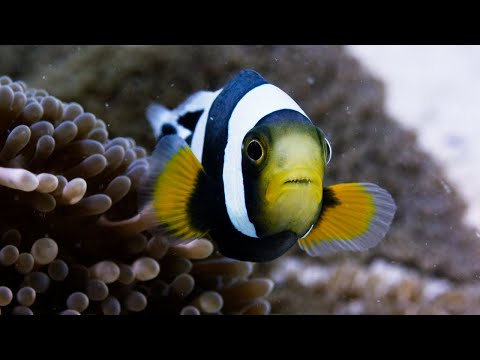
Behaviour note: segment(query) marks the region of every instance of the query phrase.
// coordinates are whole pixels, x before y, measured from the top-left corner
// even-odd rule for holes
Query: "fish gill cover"
[[[149,149],[153,149],[154,139],[144,114],[147,105],[157,101],[173,108],[189,94],[201,89],[216,90],[233,74],[244,68],[253,68],[292,96],[325,132],[333,146],[333,157],[326,174],[327,185],[338,182],[367,181],[376,183],[390,191],[397,202],[398,210],[386,239],[377,247],[364,253],[344,253],[320,259],[309,259],[293,249],[283,258],[268,264],[256,265],[254,274],[271,277],[276,281],[275,290],[269,297],[274,313],[480,313],[480,288],[477,283],[480,272],[480,243],[474,230],[462,224],[465,205],[453,186],[447,182],[441,168],[429,155],[419,149],[413,132],[405,130],[385,113],[383,84],[364,70],[360,64],[339,46],[116,46],[0,47],[1,59],[14,59],[3,63],[0,72],[13,74],[35,86],[46,89],[65,101],[75,101],[107,122],[111,136],[126,136]],[[84,268],[95,265],[90,261]]]

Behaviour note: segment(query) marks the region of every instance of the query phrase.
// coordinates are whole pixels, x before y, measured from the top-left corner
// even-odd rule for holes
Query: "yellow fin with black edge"
[[[167,235],[178,241],[187,241],[202,237],[209,231],[206,225],[202,220],[200,202],[203,197],[199,195],[205,188],[206,175],[201,164],[185,141],[177,135],[167,135],[160,139],[150,159],[150,174],[142,192],[147,195],[148,207],[148,216],[154,226],[158,226],[167,233]]]
[[[324,189],[321,212],[317,222],[306,236],[298,240],[300,248],[312,256],[318,256],[340,251],[363,251],[376,245],[383,239],[389,228],[396,210],[395,202],[389,193],[375,184],[367,183],[348,183],[330,186]]]

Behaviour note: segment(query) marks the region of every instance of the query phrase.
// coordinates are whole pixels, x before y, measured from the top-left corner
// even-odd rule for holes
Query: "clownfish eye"
[[[258,140],[252,139],[249,143],[247,147],[247,154],[250,159],[255,162],[260,160],[263,156],[264,152],[263,153],[263,148],[261,144]]]

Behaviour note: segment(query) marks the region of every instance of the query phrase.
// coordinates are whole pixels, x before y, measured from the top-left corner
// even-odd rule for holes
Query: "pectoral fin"
[[[374,184],[368,183],[350,183],[335,185],[325,188],[322,203],[322,210],[317,222],[307,236],[298,240],[300,248],[312,256],[318,256],[344,250],[355,251],[362,251],[377,245],[384,237],[389,228],[396,210],[396,206],[392,197],[387,191]]]
[[[159,226],[173,238],[183,241],[187,241],[204,236],[208,231],[208,227],[205,222],[202,213],[202,200],[204,196],[206,176],[202,166],[189,147],[183,139],[176,135],[167,135],[160,139],[151,157],[150,174],[145,186],[144,195],[146,192],[149,215],[155,226]]]

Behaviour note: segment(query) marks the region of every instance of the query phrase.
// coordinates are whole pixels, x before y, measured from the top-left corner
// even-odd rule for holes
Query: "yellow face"
[[[247,207],[250,219],[254,224],[259,237],[269,236],[286,231],[292,231],[300,237],[306,233],[316,221],[320,213],[323,190],[323,176],[329,149],[323,134],[313,124],[284,121],[284,122],[255,127],[245,137],[242,150],[244,179]]]

